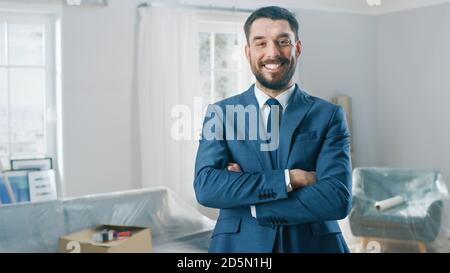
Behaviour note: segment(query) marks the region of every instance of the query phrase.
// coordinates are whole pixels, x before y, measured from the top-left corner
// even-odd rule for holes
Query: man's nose
[[[266,53],[267,57],[276,57],[280,56],[280,50],[277,44],[272,42],[270,44],[269,42],[266,48]]]

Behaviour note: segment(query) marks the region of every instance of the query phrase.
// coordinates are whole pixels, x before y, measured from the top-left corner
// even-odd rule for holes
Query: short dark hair
[[[298,40],[299,24],[293,13],[284,8],[276,6],[270,6],[266,7],[263,7],[256,10],[248,17],[244,25],[244,29],[247,41],[249,43],[250,30],[251,26],[256,19],[263,18],[268,18],[274,20],[284,20],[288,21],[291,29],[295,35],[295,39]]]

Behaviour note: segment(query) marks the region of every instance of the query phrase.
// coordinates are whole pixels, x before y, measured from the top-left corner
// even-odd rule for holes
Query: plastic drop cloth
[[[418,242],[424,242],[429,252],[448,252],[450,248],[449,196],[447,187],[442,176],[438,171],[430,170],[387,168],[356,168],[353,173],[353,204],[349,219],[351,230],[354,236],[366,237],[376,241],[376,239]],[[378,210],[375,205],[380,203],[386,205]],[[390,250],[395,253],[403,250]],[[404,202],[390,202],[393,200]]]
[[[103,224],[143,226],[151,228],[153,252],[207,252],[210,240],[211,233],[214,227],[214,222],[200,213],[195,209],[175,195],[172,191],[166,188],[154,188],[106,194],[93,195],[40,203],[25,203],[0,206],[0,252],[58,252],[58,239],[62,236]]]

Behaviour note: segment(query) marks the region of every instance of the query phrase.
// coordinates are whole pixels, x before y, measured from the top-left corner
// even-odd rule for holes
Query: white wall
[[[298,11],[298,17],[300,24],[300,34],[303,46],[303,51],[300,61],[300,78],[299,82],[310,94],[330,101],[334,95],[345,94],[351,96],[352,104],[353,129],[352,136],[353,160],[355,166],[368,165],[374,164],[376,159],[376,147],[370,143],[374,143],[376,134],[374,113],[375,89],[375,17],[371,16],[342,13],[311,11]]]
[[[132,166],[138,166],[138,135],[135,126],[132,87],[134,48],[134,37],[137,1],[123,0],[109,1],[109,7],[63,7],[62,26],[63,97],[64,180],[67,196],[72,196],[129,189],[139,187],[139,169]]]
[[[449,177],[449,160],[445,152],[450,150],[448,141],[450,111],[444,106],[450,95],[445,91],[450,85],[450,81],[446,75],[450,70],[449,54],[445,49],[450,47],[450,40],[445,27],[449,22],[449,5],[445,5],[376,16],[306,10],[299,11],[303,51],[298,78],[302,86],[312,94],[328,99],[337,94],[349,94],[353,99],[353,133],[355,165],[376,165],[433,168],[440,169]],[[64,158],[66,195],[71,196],[128,189],[140,187],[139,144],[133,90],[134,29],[136,21],[136,7],[142,0],[111,0],[106,8],[82,7],[63,7],[62,33],[63,51],[63,120]]]
[[[448,105],[450,98],[450,34],[449,30],[450,22],[450,3],[435,6],[377,16],[376,38],[377,44],[377,92],[376,97],[377,141],[373,144],[379,151],[376,161],[379,165],[424,168],[431,168],[441,170],[448,181],[450,181],[450,109]]]
[[[62,24],[63,42],[63,90],[64,158],[66,195],[70,196],[127,189],[139,187],[139,141],[134,119],[132,84],[134,49],[134,25],[136,21],[136,5],[142,1],[116,0],[110,2],[109,6],[104,8],[82,7],[64,7]],[[366,164],[373,163],[371,146],[363,144],[368,139],[372,139],[370,106],[373,94],[373,41],[374,21],[370,16],[340,13],[313,11],[303,11],[299,13],[304,50],[301,62],[301,83],[311,94],[330,99],[332,95],[343,93],[351,95],[354,102],[354,123],[355,159]]]

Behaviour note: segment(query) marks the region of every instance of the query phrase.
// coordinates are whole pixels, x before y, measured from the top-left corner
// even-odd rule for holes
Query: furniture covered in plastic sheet
[[[430,249],[447,252],[449,248],[449,240],[448,195],[448,190],[439,171],[395,168],[356,168],[353,173],[353,203],[352,210],[349,216],[350,226],[353,235],[363,237],[363,249],[371,242],[375,242],[379,239],[385,239],[401,241],[411,241],[416,243],[420,252],[426,252]]]
[[[58,241],[61,236],[103,224],[141,226],[151,228],[153,252],[207,252],[214,222],[200,213],[194,208],[176,196],[171,190],[164,188],[154,188],[106,194],[93,195],[40,203],[26,203],[0,206],[0,252],[58,252]]]

